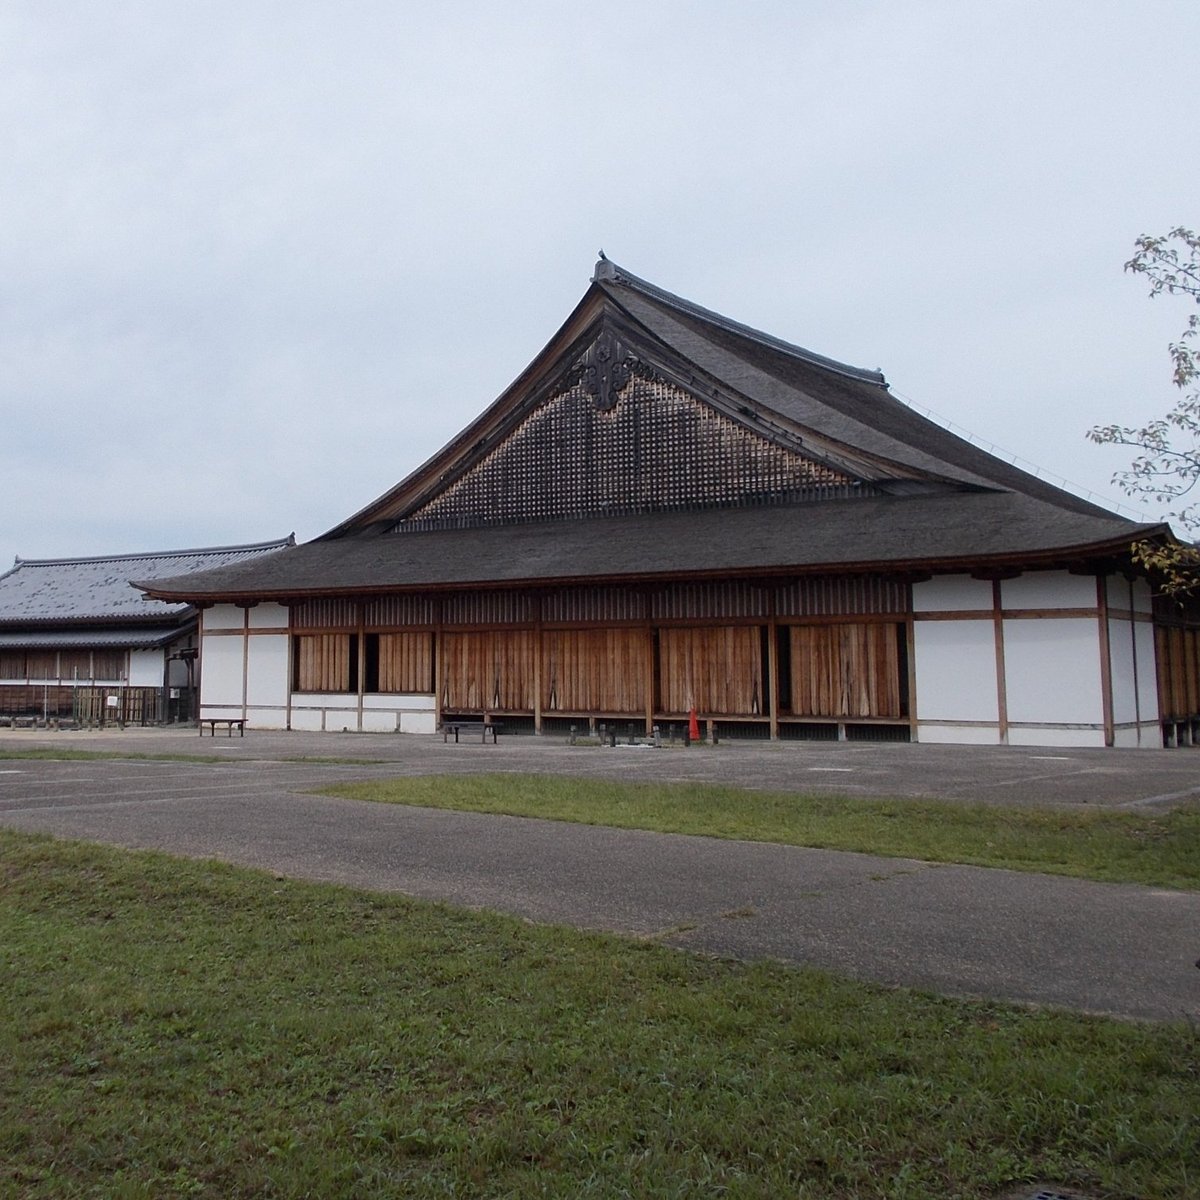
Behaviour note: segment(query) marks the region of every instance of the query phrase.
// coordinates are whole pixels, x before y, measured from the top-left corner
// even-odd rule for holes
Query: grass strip
[[[1200,805],[1194,802],[1169,811],[1116,812],[1082,808],[1067,810],[910,800],[869,799],[749,790],[717,785],[633,783],[536,775],[497,774],[408,777],[336,785],[322,792],[351,799],[523,816],[609,826],[836,849],[938,862],[967,864],[1193,890],[1200,888]]]
[[[231,760],[230,755],[206,754],[133,752],[116,750],[91,750],[49,747],[31,747],[23,749],[0,749],[0,760],[88,761],[99,760],[122,760],[228,764]],[[394,760],[379,758],[337,756],[305,756],[279,756],[270,761],[301,763],[315,765],[376,765]]]
[[[165,761],[204,763],[225,763],[229,761],[227,757],[214,754],[161,753],[132,752],[117,750],[91,750],[49,747],[29,747],[25,748],[0,749],[0,760],[85,761],[110,760]]]
[[[156,855],[0,832],[0,1194],[117,1197],[199,1196],[742,1197],[917,1200],[940,1195],[982,1200],[1017,1182],[1045,1180],[1098,1194],[1181,1200],[1195,1194],[1200,1100],[1197,1029],[1183,1025],[1145,1025],[948,999],[840,981],[817,971],[716,961],[614,937],[527,925],[515,919]]]

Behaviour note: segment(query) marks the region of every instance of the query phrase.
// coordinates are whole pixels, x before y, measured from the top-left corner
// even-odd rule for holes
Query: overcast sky
[[[832,358],[885,371],[895,394],[1081,487],[1120,500],[1109,480],[1128,455],[1087,442],[1096,422],[1140,423],[1174,403],[1166,347],[1189,315],[1183,300],[1148,300],[1144,282],[1121,271],[1138,234],[1200,223],[1196,82],[1189,55],[1200,42],[1197,0],[658,2],[387,3],[299,0],[4,0],[0,19],[0,561],[212,545],[321,534],[408,474],[497,396],[537,354],[585,291],[598,251],[659,286]]]

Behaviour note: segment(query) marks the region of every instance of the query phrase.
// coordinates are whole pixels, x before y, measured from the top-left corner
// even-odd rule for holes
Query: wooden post
[[[534,666],[534,715],[535,733],[541,735],[543,727],[543,682],[544,660],[543,635],[543,593],[535,593],[533,597],[534,613],[534,646],[533,650]]]
[[[998,736],[1001,744],[1007,744],[1009,728],[1008,721],[1004,641],[1001,589],[1001,581],[995,578],[992,582],[994,632],[998,717]]]
[[[434,663],[435,715],[435,729],[441,726],[443,719],[444,659],[445,647],[443,613],[443,603],[441,598],[435,598],[433,602],[434,607],[433,654]]]
[[[654,685],[655,674],[653,626],[648,622],[643,632],[644,662],[645,718],[645,730],[647,737],[653,733],[655,706],[656,699]],[[648,612],[649,606],[649,598],[646,602]]]
[[[911,741],[918,742],[918,721],[916,675],[915,622],[910,598],[909,609],[905,620],[907,693],[910,730]]]
[[[1103,574],[1098,574],[1096,578],[1103,721],[1105,746],[1110,747],[1114,745],[1115,737],[1109,620],[1107,589],[1107,577]]]
[[[357,642],[357,728],[359,732],[363,731],[364,696],[365,692],[366,668],[365,601],[356,602],[357,622],[356,634]]]
[[[780,684],[778,676],[778,627],[776,621],[774,597],[772,593],[770,601],[770,613],[768,621],[768,651],[767,662],[768,682],[767,695],[769,726],[769,739],[778,741],[779,733],[779,706]]]
[[[288,602],[287,606],[288,620],[286,667],[287,673],[285,727],[289,732],[292,728],[292,717],[295,675],[295,648],[296,640],[295,631],[294,604]]]

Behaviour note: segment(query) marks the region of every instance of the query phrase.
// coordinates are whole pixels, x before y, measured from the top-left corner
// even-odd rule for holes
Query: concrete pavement
[[[221,763],[0,760],[0,825],[239,863],[294,877],[324,880],[509,912],[528,919],[623,932],[698,951],[814,965],[873,981],[1139,1018],[1176,1019],[1200,1015],[1200,894],[844,853],[355,802],[305,794],[330,782],[438,770],[536,770],[642,778],[725,778],[758,786],[807,785],[806,766],[851,766],[857,788],[883,777],[883,794],[910,794],[911,771],[934,782],[924,793],[952,793],[967,766],[893,753],[926,747],[877,747],[811,755],[790,746],[659,751],[580,749],[516,738],[498,747],[442,745],[440,738],[384,738],[398,757],[371,764],[296,762],[300,745],[248,733],[246,739],[204,739],[203,750],[222,754]],[[1081,756],[1060,767],[1058,797],[1081,786],[1072,771],[1084,771],[1092,792],[1069,803],[1176,804],[1189,790],[1190,752],[1164,752],[1143,776]],[[1002,755],[977,781],[1027,801],[1047,772],[1037,759]],[[199,738],[149,734],[113,739],[68,735],[76,746],[198,751]],[[348,752],[321,738],[325,754]],[[358,749],[377,740],[347,735]],[[901,770],[887,774],[881,763],[900,762]]]

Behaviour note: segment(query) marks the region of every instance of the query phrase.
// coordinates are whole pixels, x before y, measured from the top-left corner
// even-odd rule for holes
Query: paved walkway
[[[1200,894],[843,853],[353,802],[305,794],[332,781],[435,769],[539,769],[556,769],[568,774],[617,773],[624,777],[726,776],[740,762],[739,781],[769,781],[785,770],[793,787],[807,766],[844,766],[856,753],[810,757],[792,747],[674,751],[588,751],[533,744],[515,749],[442,746],[440,739],[386,739],[407,745],[398,761],[375,764],[318,764],[265,758],[267,739],[249,734],[242,745],[235,737],[223,763],[0,760],[0,825],[240,863],[302,878],[324,880],[505,911],[531,919],[654,937],[667,944],[739,958],[772,958],[829,968],[855,977],[964,995],[987,996],[1136,1018],[1175,1019],[1200,1015]],[[982,773],[983,782],[1030,791],[1037,771],[1023,755]],[[1093,778],[1093,803],[1103,793],[1112,804],[1177,802],[1126,783]],[[1183,753],[1164,754],[1152,787],[1186,783],[1179,769],[1195,761]],[[880,791],[906,795],[904,779],[888,777]],[[948,769],[934,790],[954,786]],[[874,747],[875,755],[918,747]],[[200,749],[194,734],[183,749]]]

